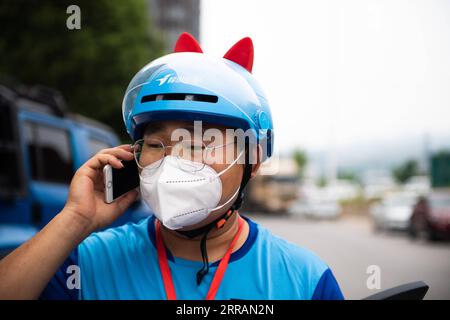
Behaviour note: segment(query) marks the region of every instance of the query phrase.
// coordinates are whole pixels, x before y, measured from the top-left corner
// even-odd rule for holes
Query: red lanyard
[[[162,237],[161,230],[160,221],[156,219],[156,239],[158,259],[163,281],[166,294],[168,300],[176,300],[176,295],[170,270]],[[244,223],[243,219],[239,217],[238,229],[227,251],[224,256],[221,260],[216,271],[211,284],[208,292],[206,296],[206,300],[214,300],[215,296],[217,292],[223,277],[227,268],[230,257],[233,249],[238,239],[242,229]]]

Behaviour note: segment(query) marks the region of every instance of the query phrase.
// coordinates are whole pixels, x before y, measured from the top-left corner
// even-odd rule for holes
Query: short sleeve
[[[78,300],[79,294],[79,289],[71,289],[67,286],[67,282],[68,278],[72,275],[69,268],[71,266],[78,266],[78,249],[75,249],[64,262],[59,268],[55,274],[51,279],[44,290],[39,298],[41,300]]]
[[[336,280],[331,270],[328,268],[322,275],[316,287],[313,295],[311,300],[344,300],[344,297]]]

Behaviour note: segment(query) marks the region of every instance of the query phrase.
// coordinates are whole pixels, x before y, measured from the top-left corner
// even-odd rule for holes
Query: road
[[[405,234],[398,232],[375,233],[372,229],[370,220],[365,217],[343,217],[336,221],[319,221],[307,220],[297,217],[280,217],[264,215],[249,215],[250,218],[266,227],[276,234],[300,246],[310,249],[321,257],[330,266],[338,281],[344,294],[347,299],[359,299],[391,287],[413,281],[424,280],[430,287],[425,299],[450,299],[450,242],[429,243],[424,240],[410,241]],[[372,265],[379,266],[380,274],[380,290],[368,288],[367,283],[368,277],[367,268]]]

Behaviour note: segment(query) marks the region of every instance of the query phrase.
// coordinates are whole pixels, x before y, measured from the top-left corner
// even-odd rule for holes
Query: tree
[[[357,173],[354,172],[350,170],[340,170],[338,173],[338,179],[347,180],[356,183],[360,183],[359,177],[358,177]]]
[[[1,23],[0,34],[0,73],[9,75],[21,82],[31,85],[40,84],[54,88],[62,92],[68,103],[70,111],[94,118],[109,125],[124,138],[126,137],[121,112],[121,103],[126,88],[133,75],[148,62],[162,54],[163,42],[150,28],[149,13],[145,0],[112,1],[108,0],[63,0],[57,1],[45,0],[39,1],[15,0],[0,2],[0,19]],[[65,11],[73,3],[81,8],[81,30],[69,30],[65,24],[70,15]]]
[[[300,178],[301,177],[303,177],[305,166],[306,168],[307,160],[307,156],[305,151],[296,149],[293,154],[293,158],[298,168]]]
[[[395,178],[399,183],[403,184],[407,182],[411,177],[420,174],[418,162],[415,160],[409,160],[404,163],[393,169],[392,173]]]
[[[326,177],[323,174],[318,181],[317,184],[320,188],[323,188],[327,186],[328,185],[328,181]]]

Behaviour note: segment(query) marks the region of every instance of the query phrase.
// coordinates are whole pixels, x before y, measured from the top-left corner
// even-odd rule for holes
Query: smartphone
[[[129,191],[138,187],[140,183],[138,168],[134,159],[130,161],[121,161],[124,167],[120,169],[116,169],[107,164],[103,169],[104,182],[105,190],[105,203],[112,203],[116,199]]]

